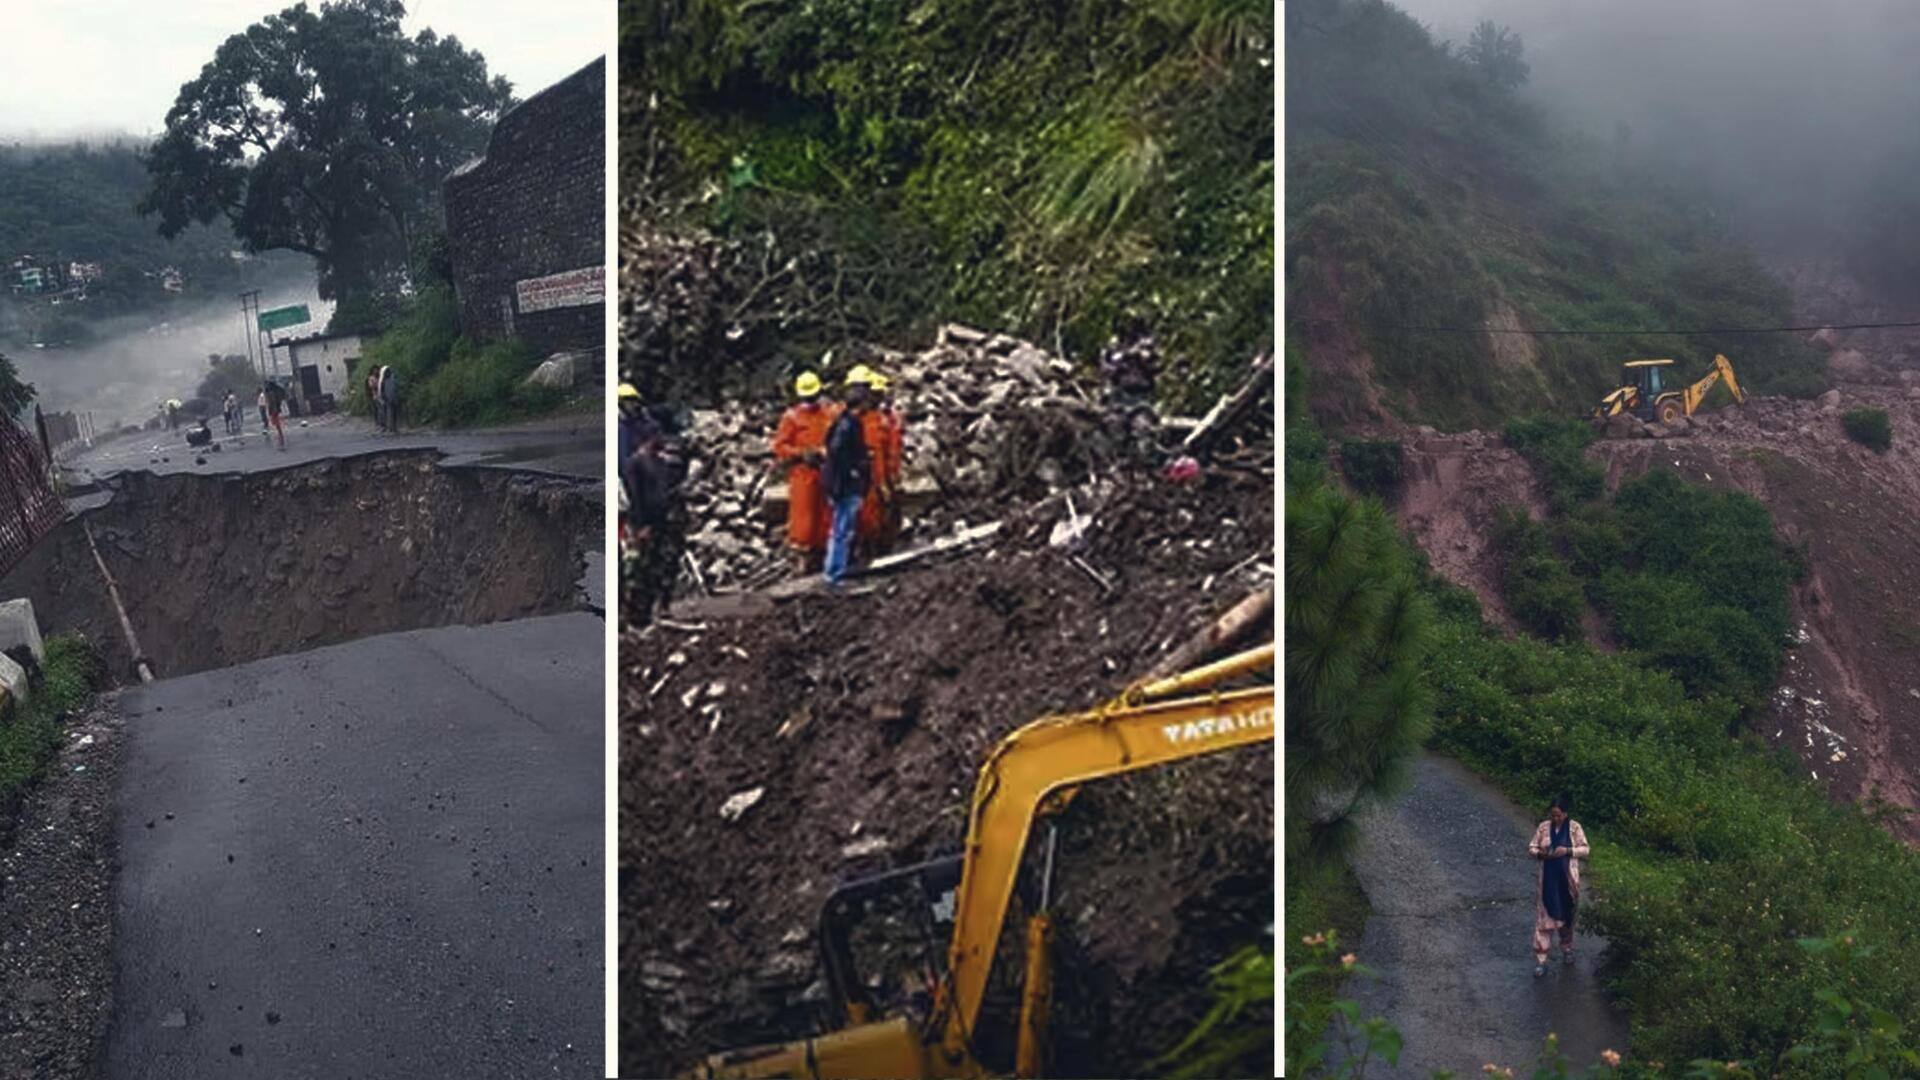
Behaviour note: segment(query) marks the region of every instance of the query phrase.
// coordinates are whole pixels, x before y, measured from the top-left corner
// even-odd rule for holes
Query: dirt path
[[[111,890],[114,856],[113,795],[120,759],[122,727],[115,697],[107,694],[90,703],[62,727],[62,746],[43,778],[30,788],[12,824],[12,836],[0,845],[0,1025],[0,1076],[71,1080],[96,1077],[111,1001],[113,927]]]
[[[1416,766],[1412,788],[1390,806],[1370,812],[1362,821],[1362,842],[1354,866],[1374,909],[1356,951],[1382,978],[1353,987],[1364,1016],[1383,1015],[1398,1027],[1406,1042],[1399,1070],[1369,1070],[1369,1076],[1424,1077],[1437,1068],[1475,1076],[1488,1061],[1518,1069],[1534,1060],[1547,1033],[1554,1033],[1573,1062],[1590,1065],[1604,1048],[1626,1051],[1626,1021],[1603,999],[1594,968],[1605,939],[1584,931],[1577,936],[1577,962],[1570,970],[1555,963],[1544,978],[1534,979],[1528,945],[1535,868],[1525,849],[1535,819],[1456,762],[1428,755]]]

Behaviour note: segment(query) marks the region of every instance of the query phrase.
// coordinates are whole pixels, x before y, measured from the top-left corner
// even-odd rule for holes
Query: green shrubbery
[[[1243,2],[1030,4],[1022,0],[958,0],[937,4],[827,0],[806,4],[694,4],[666,19],[649,3],[623,0],[622,53],[655,105],[623,115],[622,176],[659,221],[696,225],[771,251],[769,265],[830,263],[766,317],[741,320],[769,351],[798,362],[857,333],[892,338],[937,316],[1001,328],[1089,356],[1114,335],[1150,330],[1166,349],[1168,396],[1200,402],[1237,381],[1251,355],[1273,343],[1273,8]],[[805,284],[783,279],[756,296]]]
[[[1496,519],[1493,541],[1503,560],[1502,591],[1509,611],[1524,628],[1539,636],[1553,640],[1576,641],[1583,639],[1582,623],[1585,607],[1581,586],[1565,561],[1555,554],[1546,529],[1517,507],[1502,507]]]
[[[525,386],[524,381],[541,360],[537,352],[525,343],[513,340],[477,344],[459,335],[457,302],[450,286],[437,284],[422,289],[404,312],[381,336],[370,343],[351,375],[346,402],[353,412],[371,413],[365,390],[366,374],[379,365],[391,365],[400,376],[402,423],[454,427],[503,422],[548,411],[567,399],[566,392]]]
[[[1789,589],[1803,571],[1799,556],[1775,537],[1770,513],[1758,501],[1742,493],[1715,491],[1687,484],[1669,472],[1656,470],[1623,484],[1613,503],[1613,520],[1589,527],[1571,522],[1566,528],[1573,544],[1590,550],[1612,544],[1615,526],[1624,545],[1622,565],[1603,571],[1593,592],[1622,644],[1643,651],[1697,695],[1723,694],[1745,704],[1760,701],[1773,685],[1790,625]]]
[[[1339,456],[1342,474],[1353,488],[1363,494],[1389,501],[1398,494],[1404,479],[1405,467],[1404,447],[1398,439],[1385,438],[1341,440]]]
[[[1677,1062],[1703,1056],[1774,1062],[1814,1031],[1819,992],[1833,983],[1833,971],[1794,943],[1798,937],[1848,933],[1885,950],[1858,963],[1849,976],[1853,994],[1897,1015],[1920,1016],[1920,968],[1896,960],[1920,946],[1920,860],[1855,808],[1834,804],[1794,761],[1728,737],[1739,710],[1726,698],[1697,699],[1677,680],[1635,660],[1525,638],[1506,640],[1450,620],[1427,669],[1438,698],[1435,744],[1497,779],[1525,805],[1539,805],[1558,792],[1570,791],[1593,843],[1596,896],[1586,917],[1614,943],[1614,988],[1632,1013],[1636,1055]]]
[[[1566,513],[1585,503],[1598,498],[1604,491],[1604,473],[1597,464],[1585,458],[1584,450],[1593,440],[1593,430],[1583,422],[1538,414],[1508,421],[1502,434],[1506,443],[1527,458],[1537,471],[1551,506],[1557,513]]]
[[[1848,411],[1842,418],[1843,427],[1849,437],[1877,452],[1884,453],[1891,448],[1892,436],[1890,420],[1885,409],[1863,407]]]
[[[23,707],[8,706],[12,715],[0,717],[0,814],[10,815],[25,789],[46,767],[60,745],[62,714],[84,705],[101,677],[100,661],[84,637],[69,634],[46,639],[43,678]]]

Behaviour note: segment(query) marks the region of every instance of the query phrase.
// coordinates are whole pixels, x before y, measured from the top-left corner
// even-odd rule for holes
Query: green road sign
[[[307,306],[302,304],[273,309],[261,312],[258,317],[258,326],[261,331],[271,331],[304,324],[312,320]]]

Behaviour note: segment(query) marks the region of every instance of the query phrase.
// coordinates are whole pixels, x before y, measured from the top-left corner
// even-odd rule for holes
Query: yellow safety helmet
[[[797,377],[794,386],[796,394],[802,398],[810,398],[819,394],[822,389],[822,380],[814,371],[806,371]]]
[[[887,391],[889,384],[888,378],[879,372],[871,372],[868,380],[868,384],[873,391],[883,393]]]
[[[618,387],[616,392],[619,399],[637,399],[641,396],[634,384],[622,382]]]
[[[858,364],[851,369],[845,379],[845,385],[850,387],[857,385],[870,385],[874,373],[864,364]]]

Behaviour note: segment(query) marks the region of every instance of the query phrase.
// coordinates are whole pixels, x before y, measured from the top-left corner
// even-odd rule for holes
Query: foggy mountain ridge
[[[1920,5],[1907,0],[1844,0],[1817,5],[1739,0],[1611,0],[1606,4],[1503,0],[1408,0],[1402,7],[1440,38],[1464,43],[1478,19],[1490,19],[1521,34],[1532,75],[1522,97],[1541,105],[1558,122],[1604,142],[1625,142],[1637,157],[1695,181],[1713,193],[1741,235],[1773,258],[1852,260],[1900,283],[1920,269],[1890,249],[1919,235],[1902,221],[1920,202],[1920,35]]]

